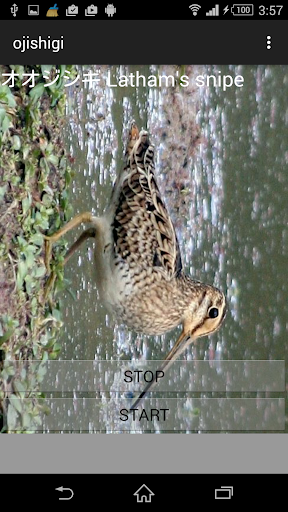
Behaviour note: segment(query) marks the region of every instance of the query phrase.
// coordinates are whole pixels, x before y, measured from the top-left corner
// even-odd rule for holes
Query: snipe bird
[[[87,237],[95,237],[95,258],[96,280],[100,297],[121,323],[125,323],[131,330],[148,335],[160,335],[182,324],[182,331],[174,346],[163,361],[161,369],[167,368],[196,338],[214,333],[220,326],[226,313],[226,302],[224,294],[213,286],[195,280],[183,272],[180,252],[175,230],[158,187],[155,175],[154,158],[154,147],[150,144],[147,130],[139,131],[134,121],[130,129],[123,170],[117,177],[109,204],[102,217],[95,217],[88,211],[76,216],[59,231],[46,239],[47,261],[50,257],[52,244],[71,229],[82,223],[91,223],[91,227],[83,232],[67,253],[64,265]],[[135,407],[146,393],[155,384],[152,380],[134,404]]]

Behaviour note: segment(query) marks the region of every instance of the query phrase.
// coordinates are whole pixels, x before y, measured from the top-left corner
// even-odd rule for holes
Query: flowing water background
[[[114,81],[118,75],[138,71],[147,77],[151,74],[175,74],[180,68],[173,66],[87,66],[78,69],[81,76],[90,70],[99,72],[100,82],[90,87],[82,84],[70,90],[67,102],[67,146],[72,158],[75,174],[71,189],[71,202],[75,212],[91,211],[99,216],[107,204],[116,175],[122,166],[125,140],[130,120],[135,119],[138,125],[149,130],[151,139],[156,148],[156,169],[158,182],[175,225],[181,249],[184,269],[197,279],[216,285],[227,294],[229,310],[222,328],[212,336],[200,339],[196,347],[190,347],[183,358],[231,360],[241,359],[287,359],[286,336],[288,321],[287,247],[288,241],[287,188],[288,134],[288,66],[224,66],[182,67],[192,82],[197,74],[218,74],[244,75],[243,88],[232,87],[224,91],[219,87],[199,88],[192,85],[187,88],[109,87],[106,79],[109,70]],[[155,338],[137,335],[115,321],[99,301],[93,271],[93,240],[87,242],[69,262],[65,271],[76,300],[67,292],[61,295],[64,321],[61,343],[62,347],[60,359],[110,360],[125,359],[163,359],[176,340],[179,329]],[[70,245],[81,231],[81,227],[66,236]]]

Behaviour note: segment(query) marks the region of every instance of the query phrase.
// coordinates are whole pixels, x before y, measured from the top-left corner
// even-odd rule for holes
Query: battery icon
[[[231,499],[233,495],[233,487],[231,486],[221,486],[221,488],[219,489],[215,489],[215,499]]]
[[[232,8],[231,6],[231,11],[234,16],[253,16],[254,14],[254,5],[252,4],[233,4]]]

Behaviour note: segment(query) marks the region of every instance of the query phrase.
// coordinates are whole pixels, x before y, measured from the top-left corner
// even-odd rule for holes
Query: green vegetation
[[[72,214],[67,191],[71,178],[69,158],[65,151],[62,138],[65,127],[65,104],[64,73],[68,68],[71,77],[75,71],[71,66],[60,66],[59,78],[53,85],[45,87],[44,72],[53,80],[57,66],[1,66],[1,74],[14,72],[18,75],[13,88],[6,85],[0,85],[0,423],[2,421],[2,432],[18,431],[23,432],[33,431],[39,422],[39,413],[45,411],[42,395],[38,391],[44,369],[31,364],[30,372],[22,368],[20,362],[24,360],[40,360],[55,359],[61,349],[57,339],[61,325],[60,302],[56,292],[68,285],[63,278],[62,262],[65,251],[64,241],[57,246],[51,266],[58,278],[54,287],[44,301],[44,291],[47,280],[45,262],[45,247],[43,235],[57,230]],[[35,87],[23,86],[23,73],[32,73],[39,73]],[[18,400],[23,396],[34,399],[25,401]],[[19,370],[11,361],[19,361]]]

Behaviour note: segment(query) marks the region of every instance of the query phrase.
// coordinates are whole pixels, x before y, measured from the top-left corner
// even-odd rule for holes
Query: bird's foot
[[[52,254],[52,250],[53,240],[51,240],[52,237],[44,235],[45,245],[45,263],[47,275],[49,275],[51,274],[51,270],[50,265]]]
[[[51,272],[47,281],[44,288],[43,301],[44,305],[46,303],[52,290],[53,290],[55,282],[57,275],[55,271]]]

